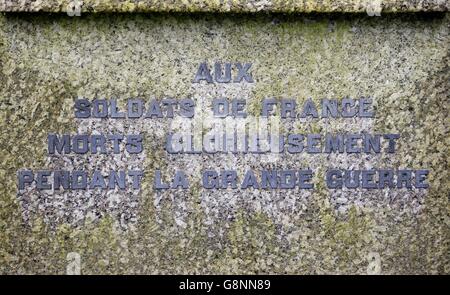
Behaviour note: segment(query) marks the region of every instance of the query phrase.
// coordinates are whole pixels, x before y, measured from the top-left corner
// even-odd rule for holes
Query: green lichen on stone
[[[430,11],[448,11],[449,5],[444,1],[435,0],[415,1],[391,0],[387,1],[377,0],[352,0],[324,1],[308,0],[304,1],[296,0],[229,0],[225,1],[213,0],[176,0],[172,1],[136,0],[85,0],[81,1],[67,0],[16,1],[12,0],[3,0],[0,4],[0,11],[21,11],[34,12],[38,11],[51,12],[66,12],[70,4],[77,3],[82,3],[80,8],[82,12],[238,12],[242,13],[251,12],[281,12],[285,13],[314,12],[363,12],[381,9],[385,12],[407,12]]]
[[[81,273],[367,273],[367,253],[376,252],[381,256],[381,271],[387,274],[420,273],[449,273],[449,247],[448,160],[449,132],[448,117],[449,47],[448,14],[430,16],[394,15],[378,19],[352,15],[250,16],[200,15],[90,15],[81,17],[5,15],[0,17],[0,112],[1,116],[0,211],[0,273],[66,273],[67,253],[74,252],[81,254]],[[143,189],[139,196],[138,219],[126,229],[120,227],[117,220],[107,214],[93,222],[87,216],[78,224],[45,222],[45,211],[32,212],[30,220],[24,220],[24,210],[17,200],[16,172],[21,168],[42,169],[47,167],[46,138],[48,132],[61,133],[77,132],[77,128],[73,115],[73,98],[117,97],[122,108],[127,98],[200,97],[209,92],[220,93],[214,86],[191,84],[198,63],[205,60],[211,63],[215,60],[253,62],[254,85],[245,88],[227,89],[229,96],[245,95],[249,102],[251,114],[258,115],[264,97],[293,98],[300,104],[309,99],[373,96],[378,115],[369,125],[374,132],[401,133],[399,150],[394,156],[384,155],[370,163],[379,167],[430,169],[430,187],[418,212],[410,210],[408,203],[399,206],[395,200],[377,199],[377,206],[354,203],[342,214],[336,212],[324,180],[325,169],[330,163],[326,157],[286,159],[293,168],[319,167],[314,180],[315,188],[308,197],[307,208],[300,213],[283,212],[279,221],[273,208],[257,210],[246,207],[245,201],[262,195],[260,191],[246,191],[238,203],[238,209],[230,219],[227,211],[212,223],[205,209],[207,192],[201,188],[199,177],[193,171],[214,162],[214,157],[169,157],[161,146],[168,125],[146,131]],[[161,170],[166,181],[177,168],[189,171],[192,182],[189,191],[158,192],[153,189],[152,180],[156,169]],[[360,122],[346,125],[344,120],[336,119],[333,127],[323,120],[312,120],[296,126],[298,132],[319,133],[358,129]],[[107,6],[97,10],[145,10],[139,3],[123,2],[123,6]],[[274,191],[272,197],[289,197],[285,191]],[[217,191],[215,198],[222,198],[233,191]],[[249,162],[257,168],[264,168],[265,164]],[[409,198],[408,193],[403,192],[396,197]],[[298,191],[299,200],[305,195]]]
[[[449,120],[448,87],[450,79],[449,68],[449,46],[447,42],[445,54],[440,64],[432,69],[428,76],[421,81],[411,86],[411,94],[407,96],[400,92],[392,92],[391,96],[396,99],[381,100],[378,104],[379,117],[376,124],[378,130],[383,131],[396,132],[400,131],[405,138],[400,145],[398,153],[399,157],[396,163],[399,167],[430,167],[430,174],[429,179],[430,187],[428,195],[425,201],[425,212],[401,225],[387,236],[391,238],[386,241],[405,245],[402,250],[394,248],[391,259],[400,260],[411,269],[418,269],[422,265],[429,265],[431,273],[442,272],[449,273],[449,262],[447,258],[441,263],[436,263],[441,255],[448,257],[445,253],[449,253],[450,222],[449,218],[450,206],[448,201],[449,183],[449,139],[450,129]],[[395,215],[389,211],[389,218],[395,219]],[[393,114],[389,109],[397,109],[397,113]]]

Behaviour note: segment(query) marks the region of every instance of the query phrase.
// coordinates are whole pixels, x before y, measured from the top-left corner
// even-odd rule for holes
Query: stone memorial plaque
[[[448,274],[450,270],[449,251],[449,131],[449,2],[437,0],[411,1],[269,1],[110,1],[0,1],[0,199],[0,274]]]

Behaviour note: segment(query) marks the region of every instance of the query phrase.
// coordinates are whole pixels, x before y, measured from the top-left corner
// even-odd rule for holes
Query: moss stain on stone
[[[75,130],[72,115],[72,99],[78,95],[118,95],[122,104],[127,95],[153,95],[162,96],[168,92],[177,95],[189,92],[188,83],[192,68],[207,50],[199,49],[182,69],[179,77],[166,82],[160,77],[172,75],[170,58],[161,57],[162,70],[156,68],[157,62],[146,64],[154,67],[149,79],[137,80],[135,67],[123,76],[113,72],[117,69],[110,62],[103,69],[115,78],[107,81],[94,75],[101,67],[93,61],[86,61],[84,70],[79,73],[69,48],[81,38],[88,43],[99,36],[111,41],[109,21],[89,17],[78,22],[57,18],[58,35],[53,29],[52,22],[37,18],[0,16],[0,82],[5,86],[0,89],[1,108],[0,137],[1,146],[0,273],[65,273],[67,253],[75,251],[81,255],[83,273],[365,273],[367,265],[366,256],[369,251],[378,251],[382,258],[382,268],[385,273],[448,273],[450,269],[448,255],[449,246],[448,161],[448,105],[445,101],[448,90],[448,54],[440,54],[449,46],[435,43],[420,51],[441,67],[427,66],[425,58],[412,65],[424,71],[426,79],[415,79],[413,85],[400,73],[386,74],[388,79],[407,80],[394,86],[370,78],[378,64],[366,64],[364,60],[354,60],[354,65],[341,64],[343,60],[352,60],[352,54],[360,52],[345,45],[352,41],[361,46],[368,40],[350,30],[355,27],[374,37],[372,45],[382,47],[373,30],[382,30],[386,27],[376,21],[361,19],[357,21],[337,19],[334,24],[325,18],[282,19],[280,25],[274,25],[265,17],[242,22],[248,38],[230,44],[225,53],[217,43],[205,57],[212,60],[217,52],[224,59],[249,59],[254,54],[258,64],[255,74],[260,80],[252,93],[251,111],[255,113],[260,99],[269,96],[297,96],[300,102],[309,97],[315,100],[327,96],[340,98],[345,95],[358,95],[359,91],[375,93],[378,107],[375,127],[376,131],[393,132],[400,130],[409,136],[409,144],[403,143],[395,163],[397,167],[431,168],[430,189],[425,201],[425,208],[421,213],[399,216],[397,211],[388,207],[369,211],[353,205],[346,216],[337,216],[331,207],[323,179],[324,171],[317,171],[316,188],[307,213],[295,222],[300,232],[289,233],[290,242],[279,240],[280,228],[265,213],[240,210],[234,220],[221,223],[224,233],[220,235],[205,224],[205,215],[200,205],[202,190],[198,182],[193,185],[187,205],[189,211],[185,229],[177,226],[172,215],[173,205],[168,198],[161,200],[161,221],[156,219],[151,173],[145,178],[138,223],[126,233],[117,229],[114,220],[106,216],[96,223],[85,222],[83,226],[75,227],[65,224],[52,228],[37,215],[27,224],[23,223],[20,207],[16,199],[16,171],[23,168],[40,169],[46,165],[45,143],[47,132],[63,133]],[[161,25],[168,35],[174,27],[184,26],[184,30],[208,32],[187,17],[179,21],[134,16],[120,18],[115,24],[137,25],[137,40],[146,24]],[[424,33],[439,34],[448,42],[448,17],[429,23],[406,22],[418,31],[416,38],[406,38],[410,47],[416,41],[425,44],[422,37]],[[40,31],[42,44],[32,49],[21,48],[17,56],[11,56],[11,30],[29,28],[32,41]],[[56,65],[44,59],[47,45],[69,40],[51,49],[69,57],[63,72],[70,78],[52,76],[50,72],[62,73]],[[155,151],[148,141],[146,172],[161,168],[167,176],[167,162],[162,150]],[[234,21],[224,20],[226,36],[242,28],[233,28]],[[123,56],[123,64],[134,64],[132,51]],[[160,46],[164,40],[152,27],[150,32]],[[260,38],[258,27],[265,33],[274,30],[273,38]],[[310,130],[320,132],[321,123],[313,123]],[[391,25],[399,31],[403,22],[394,20]],[[395,94],[395,88],[405,89],[409,95]],[[202,26],[216,19],[210,16],[208,20],[198,20]],[[88,32],[93,24],[95,29],[91,40]],[[280,53],[284,51],[295,53],[295,58]],[[252,53],[254,45],[264,50]],[[134,5],[126,4],[124,9],[135,9]],[[408,56],[406,48],[398,56]],[[393,38],[386,37],[391,44],[396,44]],[[107,47],[96,49],[108,53]],[[368,54],[373,61],[380,60]],[[190,50],[193,44],[185,44]],[[111,84],[117,78],[119,83]]]

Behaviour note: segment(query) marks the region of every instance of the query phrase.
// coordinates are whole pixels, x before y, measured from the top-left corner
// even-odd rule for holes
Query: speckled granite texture
[[[449,14],[393,14],[376,17],[349,14],[293,15],[245,15],[89,14],[72,18],[64,15],[2,14],[0,20],[0,274],[65,273],[71,251],[79,254],[82,274],[227,273],[362,274],[376,270],[383,274],[448,274],[450,270],[449,239],[449,44]],[[341,131],[399,133],[402,137],[397,153],[376,155],[282,155],[275,162],[260,155],[167,155],[161,146],[169,124],[167,119],[143,120],[76,120],[73,114],[73,102],[76,97],[117,97],[122,104],[126,98],[190,97],[207,105],[216,95],[245,98],[256,109],[263,97],[294,97],[300,103],[310,98],[373,96],[378,113],[375,119],[290,121],[282,124],[284,129],[305,132]],[[16,175],[19,169],[119,168],[124,166],[140,168],[148,172],[142,191],[45,193],[31,190],[18,193]],[[198,171],[204,169],[225,167],[239,170],[268,168],[311,167],[317,172],[314,191],[202,190]],[[429,168],[429,190],[334,191],[326,189],[322,173],[331,165],[349,168],[392,167]],[[47,133],[94,132],[142,132],[146,137],[144,153],[134,156],[93,155],[64,157],[47,155]],[[191,84],[197,65],[204,60],[252,61],[255,84]],[[189,190],[157,192],[152,189],[152,172],[159,168],[166,176],[179,168],[192,173],[193,181]],[[444,7],[440,1],[410,1],[416,4],[429,2],[429,7]],[[41,7],[59,1],[36,1]],[[118,3],[133,1],[110,1],[112,8]]]
[[[15,0],[0,0],[0,11],[24,11],[63,12],[67,11],[68,7],[79,7],[82,12],[258,12],[262,11],[271,12],[365,12],[369,10],[380,8],[384,12],[407,12],[430,11],[448,11],[450,7],[450,3],[445,0],[338,0],[334,1],[328,0],[291,0],[286,1],[278,0],[174,0],[167,1],[159,0],[45,0],[35,0],[31,1]]]

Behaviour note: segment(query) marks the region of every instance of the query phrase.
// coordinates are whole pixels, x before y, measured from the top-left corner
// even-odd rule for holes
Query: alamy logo
[[[370,16],[381,16],[382,6],[382,1],[380,0],[369,0],[367,4],[366,5],[366,13]]]
[[[81,257],[79,253],[75,252],[71,252],[67,254],[66,259],[68,262],[67,266],[66,267],[66,274],[69,275],[80,275],[81,273]]]
[[[81,16],[81,8],[83,4],[83,1],[77,0],[73,0],[72,2],[71,0],[67,6],[67,10],[66,8],[67,15],[72,17],[75,16]]]

